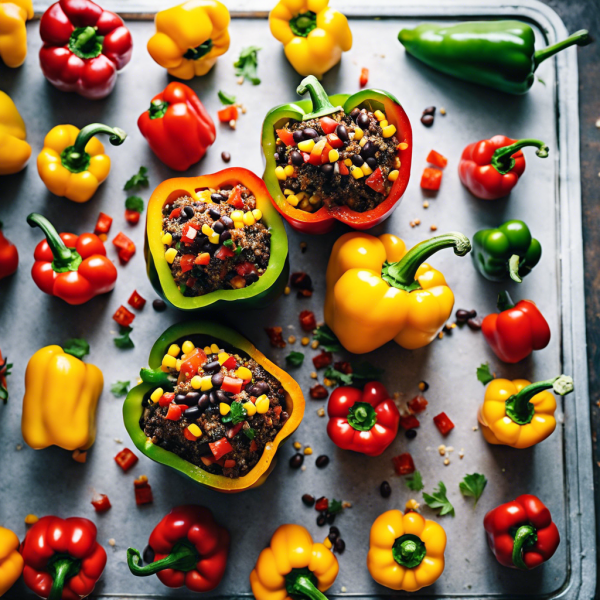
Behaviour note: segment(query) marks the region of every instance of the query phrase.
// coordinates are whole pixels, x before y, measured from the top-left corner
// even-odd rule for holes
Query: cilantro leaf
[[[89,354],[90,348],[89,343],[85,339],[79,338],[71,338],[66,341],[63,347],[64,352],[73,356],[77,358],[82,359],[85,355]]]
[[[353,382],[353,378],[352,374],[347,374],[339,371],[330,365],[326,369],[324,373],[324,377],[328,379],[332,380],[338,383],[338,384],[342,383],[345,385],[351,385]]]
[[[341,352],[342,347],[338,339],[330,328],[325,324],[318,327],[315,331],[314,336],[314,340],[318,341],[321,348],[328,352]]]
[[[125,396],[129,392],[130,381],[117,381],[111,385],[111,392],[115,397],[119,398]]]
[[[492,374],[489,367],[489,363],[483,363],[478,367],[476,371],[477,379],[484,385],[495,379],[495,375]]]
[[[249,80],[254,85],[260,84],[261,82],[257,75],[257,65],[258,67],[257,53],[261,48],[254,46],[248,46],[250,47],[243,48],[238,59],[234,64],[235,70],[235,75],[238,77],[242,77]]]
[[[120,336],[113,339],[115,346],[121,349],[129,349],[134,347],[134,344],[130,337],[132,329],[131,327],[126,327],[120,326]]]
[[[221,90],[219,90],[218,93],[219,100],[220,100],[222,104],[227,105],[231,105],[236,103],[236,97]]]
[[[343,510],[342,502],[338,500],[334,499],[332,499],[328,507],[327,512],[332,515],[341,513]]]
[[[242,429],[242,431],[246,436],[249,440],[253,440],[256,434],[256,432],[253,428],[249,428],[247,429]]]
[[[226,415],[222,416],[221,420],[225,423],[230,423],[233,425],[235,425],[242,422],[246,419],[247,413],[246,409],[243,407],[241,402],[233,401],[230,407],[230,412]]]
[[[424,487],[421,474],[418,470],[404,478],[404,480],[408,488],[415,492],[421,491]]]
[[[129,179],[125,184],[123,189],[126,191],[142,186],[149,186],[149,180],[147,175],[148,171],[147,167],[141,166],[138,172]]]
[[[297,367],[301,366],[303,363],[305,355],[302,352],[293,351],[285,357],[286,363],[292,366]]]
[[[475,507],[487,484],[487,480],[484,475],[477,473],[468,474],[464,477],[463,481],[459,483],[459,489],[464,496],[471,497],[475,499],[474,505]]]
[[[230,249],[233,249],[234,245],[234,244],[233,240],[229,239],[228,239],[223,242],[223,246],[224,246]]]
[[[125,205],[126,209],[135,211],[141,213],[144,209],[144,203],[143,199],[137,196],[129,196],[125,201]]]
[[[454,508],[446,496],[446,486],[441,480],[438,484],[438,488],[434,488],[432,495],[423,492],[423,499],[430,508],[435,509],[441,509],[438,515],[441,516],[448,514],[455,516]]]

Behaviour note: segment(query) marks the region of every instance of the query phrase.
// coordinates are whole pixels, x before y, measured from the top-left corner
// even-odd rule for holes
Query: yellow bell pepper
[[[250,575],[251,588],[256,600],[291,600],[290,596],[308,598],[312,600],[323,600],[327,598],[321,593],[331,587],[337,576],[339,568],[337,560],[333,553],[321,543],[314,543],[310,534],[303,526],[292,524],[286,524],[279,527],[272,536],[270,546],[260,553],[255,567]]]
[[[420,348],[430,343],[451,314],[455,298],[442,273],[422,262],[443,248],[453,248],[456,255],[463,256],[471,250],[470,242],[463,234],[453,233],[437,236],[416,245],[408,253],[403,241],[392,234],[384,234],[378,238],[357,231],[342,236],[334,243],[326,274],[325,321],[348,351],[359,354],[375,350],[392,339],[401,346],[408,349]]]
[[[5,93],[0,90],[0,175],[5,175],[17,173],[25,167],[31,155],[31,146],[25,141],[26,137],[26,128],[24,122],[11,98]]]
[[[7,67],[15,68],[21,66],[25,61],[27,53],[27,40],[26,21],[33,18],[34,14],[32,0],[11,0],[7,2],[0,0],[0,57]]]
[[[167,69],[170,75],[187,80],[204,75],[214,66],[218,57],[228,50],[230,43],[228,28],[230,15],[226,7],[217,0],[190,0],[184,3],[157,13],[155,19],[156,33],[148,40],[147,48],[150,55],[159,65]]]
[[[555,398],[549,389],[562,396],[574,390],[572,377],[562,375],[552,379],[531,384],[528,380],[520,379],[511,381],[506,379],[495,379],[489,383],[485,393],[484,401],[478,412],[478,417],[484,437],[489,443],[497,445],[506,445],[516,448],[528,448],[544,440],[552,434],[556,427],[555,413],[557,406]]]
[[[367,558],[367,567],[373,579],[382,585],[394,590],[401,590],[412,592],[434,583],[443,573],[445,564],[444,555],[446,544],[446,535],[444,530],[438,523],[426,519],[416,512],[408,512],[404,514],[398,510],[390,510],[380,515],[373,523],[370,534],[370,546]]]
[[[22,435],[27,444],[34,449],[41,449],[53,445],[72,451],[77,449],[86,450],[94,444],[96,432],[96,409],[103,386],[103,375],[98,367],[83,362],[77,358],[64,352],[60,346],[52,345],[40,349],[31,358],[26,369],[22,419]]]
[[[352,35],[346,16],[328,6],[329,0],[281,0],[270,12],[269,23],[272,35],[284,45],[285,55],[295,70],[302,76],[313,75],[320,78],[341,60],[342,53],[350,50],[352,46]]]
[[[101,183],[109,176],[111,160],[104,152],[104,145],[94,135],[101,133],[108,133],[110,144],[117,146],[123,143],[126,137],[125,132],[118,128],[112,128],[102,124],[95,123],[85,127],[81,130],[72,125],[59,125],[50,130],[44,140],[44,146],[37,158],[38,173],[46,186],[53,194],[81,203],[88,201],[94,194]]]
[[[18,550],[20,543],[18,538],[15,533],[8,529],[0,526],[0,597],[4,595],[13,585],[18,579],[23,571],[24,561]]]

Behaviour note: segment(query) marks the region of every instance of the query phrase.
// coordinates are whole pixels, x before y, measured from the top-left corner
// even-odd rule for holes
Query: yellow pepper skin
[[[40,349],[31,358],[26,369],[22,419],[22,435],[27,444],[34,449],[41,449],[54,445],[70,451],[77,450],[86,450],[91,447],[95,440],[96,430],[96,408],[103,386],[103,375],[99,368],[64,352],[60,346],[52,345]]]
[[[31,153],[31,146],[25,141],[26,137],[26,128],[24,122],[11,98],[5,93],[0,90],[0,175],[7,175],[16,173],[23,169],[29,160]]]
[[[14,68],[19,67],[24,63],[27,53],[27,42],[26,21],[33,18],[34,14],[32,0],[11,0],[8,2],[0,1],[0,57],[7,67]]]
[[[13,585],[18,579],[23,571],[24,561],[18,550],[20,543],[18,538],[15,533],[8,529],[0,526],[0,597],[4,595]]]
[[[321,543],[314,543],[310,534],[304,527],[294,524],[286,524],[279,527],[273,535],[269,546],[260,553],[255,567],[250,575],[251,588],[256,600],[291,600],[290,594],[313,600],[326,598],[322,593],[331,587],[337,576],[339,568],[337,560],[333,553]]]
[[[185,80],[204,75],[214,66],[218,57],[228,50],[230,43],[228,28],[230,15],[226,7],[217,0],[190,0],[184,3],[157,13],[155,19],[156,33],[148,40],[147,48],[151,57],[171,75]]]
[[[392,234],[384,234],[378,238],[364,233],[353,232],[342,235],[335,243],[330,257],[326,275],[325,321],[348,351],[358,354],[372,351],[392,340],[407,350],[419,348],[430,343],[450,316],[454,302],[454,296],[443,275],[423,261],[439,249],[452,247],[456,255],[463,256],[470,251],[470,242],[463,234],[451,233],[435,237],[420,243],[408,251],[403,241]]]
[[[444,553],[446,545],[446,535],[444,530],[438,523],[426,519],[416,512],[408,512],[404,514],[398,510],[390,510],[380,515],[373,523],[370,534],[370,547],[367,558],[367,567],[373,579],[382,585],[394,590],[416,591],[435,582],[443,572],[445,564]]]
[[[269,19],[270,30],[273,36],[284,45],[285,55],[295,70],[302,76],[314,75],[319,79],[341,60],[342,53],[350,50],[352,46],[352,35],[346,16],[328,6],[329,0],[281,0],[270,12]]]
[[[547,389],[552,389],[556,393],[564,395],[573,391],[573,381],[569,376],[562,375],[551,380],[534,383],[521,379],[511,381],[506,379],[494,379],[487,387],[483,403],[478,412],[478,418],[484,438],[490,443],[496,445],[505,445],[520,449],[530,447],[544,440],[552,434],[556,427],[555,413],[557,406],[555,396]]]

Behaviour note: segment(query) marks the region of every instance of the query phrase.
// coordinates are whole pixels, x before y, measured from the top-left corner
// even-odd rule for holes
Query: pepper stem
[[[356,402],[349,408],[347,420],[350,426],[357,431],[370,431],[374,426],[377,421],[377,415],[373,406],[366,402]]]
[[[211,51],[213,47],[213,42],[211,38],[194,48],[189,48],[183,56],[185,59],[194,60],[198,60],[206,55]]]
[[[32,227],[39,227],[43,232],[54,258],[52,264],[52,268],[55,272],[60,273],[71,271],[77,271],[83,259],[76,250],[67,247],[50,221],[43,216],[37,213],[31,213],[27,218],[27,223]]]
[[[162,101],[157,99],[152,101],[149,108],[148,113],[149,111],[149,117],[151,120],[160,118],[164,117],[164,116],[169,105],[166,101]]]
[[[86,153],[85,149],[91,138],[98,134],[103,133],[108,134],[110,143],[115,146],[121,145],[125,141],[127,134],[121,129],[117,127],[113,128],[99,123],[93,123],[81,129],[73,145],[66,148],[61,154],[61,162],[63,166],[73,173],[79,173],[88,169],[90,162],[90,155]]]
[[[507,291],[502,291],[498,294],[497,303],[497,309],[501,312],[514,308],[515,304],[510,295]]]
[[[301,37],[307,37],[309,33],[317,27],[316,18],[316,14],[312,11],[308,11],[296,15],[290,19],[289,24],[290,28],[295,35]]]
[[[293,569],[286,577],[286,591],[291,597],[298,596],[312,600],[327,600],[326,596],[319,590],[315,584],[315,579],[313,574],[307,569]]]
[[[306,113],[303,118],[304,121],[325,116],[342,110],[341,106],[334,107],[331,103],[327,94],[317,78],[312,74],[303,79],[297,89],[298,95],[304,95],[307,91],[310,96],[313,110],[309,113]]]
[[[172,569],[185,572],[193,571],[201,557],[196,548],[188,540],[180,540],[175,545],[169,555],[162,559],[151,563],[144,566],[140,566],[142,562],[140,552],[133,548],[128,548],[127,553],[127,561],[129,569],[133,575],[143,577],[152,575],[166,569]]]
[[[524,546],[531,546],[537,542],[537,531],[532,525],[523,525],[517,529],[514,538],[512,557],[513,564],[518,568],[526,571],[528,568],[523,559],[523,550]]]
[[[535,71],[539,65],[545,60],[553,56],[559,52],[573,45],[581,46],[585,46],[593,42],[592,38],[587,30],[579,30],[563,40],[546,48],[539,50],[534,53],[533,61],[534,65],[533,70]]]
[[[104,36],[98,35],[97,27],[88,26],[83,27],[78,27],[74,29],[69,38],[68,47],[76,56],[83,60],[88,59],[96,58],[102,53]]]
[[[511,279],[517,283],[521,283],[522,279],[519,274],[520,260],[520,256],[515,254],[510,257],[508,262],[509,268],[509,272]]]
[[[48,566],[48,570],[52,577],[53,581],[52,587],[47,600],[60,600],[62,596],[64,586],[67,580],[76,575],[80,569],[80,561],[69,556],[65,555],[57,555],[54,559]]]
[[[527,138],[519,140],[510,145],[496,149],[491,159],[491,166],[495,168],[499,173],[503,175],[509,172],[515,165],[515,160],[512,156],[523,148],[531,146],[537,148],[536,155],[541,158],[547,158],[549,151],[548,146],[541,140]]]
[[[385,262],[382,269],[382,278],[393,287],[410,291],[420,289],[420,284],[414,279],[421,264],[438,251],[447,248],[453,248],[456,256],[465,256],[471,249],[471,244],[468,238],[460,232],[450,232],[424,241],[411,248],[400,261],[393,263]]]
[[[421,564],[426,554],[426,548],[424,542],[417,536],[413,534],[405,534],[396,539],[392,547],[392,554],[395,561],[400,565],[406,568],[414,568]]]

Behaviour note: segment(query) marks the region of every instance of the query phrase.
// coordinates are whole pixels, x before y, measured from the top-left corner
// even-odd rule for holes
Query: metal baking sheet
[[[329,440],[317,409],[325,404],[308,399],[312,350],[306,350],[305,366],[292,371],[307,395],[306,417],[293,438],[314,448],[304,471],[291,471],[286,463],[294,451],[290,442],[281,449],[277,467],[262,488],[230,497],[201,488],[142,456],[133,471],[124,475],[111,459],[124,445],[133,448],[122,423],[121,402],[109,393],[112,381],[134,379],[160,332],[187,316],[172,309],[158,315],[149,303],[133,323],[135,350],[119,351],[111,341],[117,330],[111,316],[136,287],[150,301],[156,297],[145,275],[142,252],[143,224],[131,228],[123,221],[124,182],[143,164],[150,168],[151,188],[174,174],[156,159],[137,130],[136,118],[170,79],[144,50],[154,26],[139,13],[128,20],[135,42],[134,56],[109,98],[95,102],[58,92],[44,80],[37,63],[38,21],[29,23],[29,58],[21,70],[0,69],[1,87],[12,96],[25,119],[34,156],[25,172],[1,180],[0,214],[7,236],[18,243],[21,259],[18,274],[0,284],[0,346],[15,365],[9,381],[11,397],[7,406],[0,406],[0,523],[25,534],[25,514],[81,515],[94,519],[109,556],[107,568],[95,591],[98,598],[189,598],[193,593],[165,588],[155,577],[135,579],[124,564],[127,546],[143,548],[153,527],[170,507],[189,502],[206,504],[231,531],[233,541],[227,574],[212,597],[251,597],[248,576],[258,555],[277,526],[288,521],[304,524],[319,541],[328,530],[316,527],[316,512],[300,503],[302,493],[339,498],[353,503],[336,521],[347,544],[330,597],[387,597],[399,595],[372,582],[365,565],[370,524],[384,510],[401,507],[414,495],[392,471],[391,457],[410,451],[429,491],[443,479],[457,516],[439,519],[449,535],[444,576],[418,594],[432,598],[593,598],[596,581],[591,449],[586,362],[579,173],[576,52],[572,49],[543,64],[537,73],[541,79],[525,97],[509,97],[446,77],[407,57],[396,39],[400,27],[428,19],[520,17],[533,24],[539,44],[551,43],[568,33],[552,9],[532,0],[511,4],[397,2],[374,6],[347,0],[342,8],[351,18],[355,46],[323,80],[329,93],[356,90],[361,66],[370,68],[370,86],[391,90],[403,103],[414,127],[413,175],[400,208],[375,233],[387,231],[400,235],[411,245],[431,235],[430,226],[472,234],[511,217],[527,220],[545,248],[541,265],[519,286],[507,285],[516,296],[534,298],[549,321],[554,336],[548,348],[516,366],[501,365],[478,333],[458,329],[426,348],[410,352],[390,344],[364,358],[385,368],[385,386],[410,400],[420,380],[429,382],[429,407],[415,441],[401,435],[381,457],[374,459],[340,451]],[[190,83],[213,115],[218,108],[217,90],[233,93],[249,108],[234,131],[220,125],[216,142],[202,162],[189,170],[189,176],[222,169],[221,151],[231,152],[231,164],[262,172],[259,132],[263,116],[273,104],[294,99],[299,78],[287,63],[279,44],[268,34],[266,19],[267,2],[235,4],[240,10],[231,22],[232,47],[209,74]],[[106,384],[98,410],[98,438],[84,466],[73,461],[68,452],[55,448],[35,452],[24,445],[19,431],[24,370],[29,357],[40,347],[81,335],[92,344],[88,360],[103,369]],[[135,240],[139,251],[127,267],[120,266],[116,290],[77,308],[38,292],[31,280],[32,250],[41,233],[26,226],[25,215],[34,210],[49,216],[60,230],[91,231],[100,210],[115,217],[110,239],[121,229]],[[574,375],[577,391],[559,402],[557,431],[544,444],[522,451],[488,445],[474,428],[484,389],[475,377],[475,368],[487,360],[501,376],[544,379],[560,372]],[[46,132],[58,123],[84,124],[95,121],[121,126],[130,134],[125,146],[107,149],[114,163],[108,180],[88,204],[78,205],[48,194],[36,173],[35,158]],[[497,563],[486,546],[481,520],[487,510],[524,492],[536,493],[549,505],[563,539],[551,563],[530,573],[510,572]],[[509,199],[490,203],[475,200],[463,189],[456,174],[457,160],[466,143],[499,133],[515,137],[542,137],[551,147],[550,159],[542,161],[527,153],[528,171]],[[282,351],[270,348],[263,326],[282,325],[287,335],[301,336],[297,314],[306,307],[322,317],[325,265],[334,240],[346,230],[340,226],[326,237],[308,237],[289,231],[292,270],[305,270],[313,278],[316,292],[310,300],[284,296],[269,310],[224,315],[281,366],[290,349],[301,350],[298,342]],[[456,307],[475,308],[481,315],[493,311],[499,286],[480,279],[469,262],[444,251],[431,261],[445,273],[456,296]],[[438,196],[424,198],[418,184],[427,153],[432,147],[450,158]],[[259,44],[261,86],[237,85],[232,64],[242,46]],[[490,481],[476,509],[459,494],[458,485],[464,474],[481,471]],[[152,505],[139,508],[134,503],[133,478],[147,473],[156,498]],[[96,515],[89,501],[94,491],[108,494],[114,507],[105,515]],[[103,2],[107,8],[150,13],[158,8],[148,0],[141,3]],[[446,439],[434,428],[432,417],[444,410],[457,426]],[[445,107],[430,130],[418,123],[424,106]],[[20,581],[5,597],[12,599],[33,597]],[[455,448],[446,467],[437,449],[442,443]],[[384,479],[392,483],[392,497],[384,500],[377,489]],[[320,453],[330,455],[330,465],[321,471],[313,464]],[[408,223],[418,217],[422,224],[412,229]],[[427,507],[422,514],[436,518]],[[117,262],[111,245],[108,255]]]

